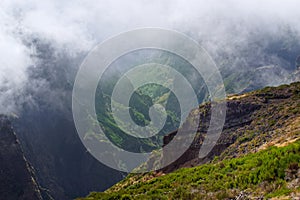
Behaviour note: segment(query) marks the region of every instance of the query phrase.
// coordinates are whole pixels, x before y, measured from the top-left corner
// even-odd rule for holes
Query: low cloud
[[[289,63],[288,59],[276,55],[276,53],[268,52],[269,46],[279,40],[299,42],[300,25],[298,21],[300,17],[299,8],[300,4],[299,0],[267,0],[263,1],[255,0],[248,0],[244,1],[234,0],[217,1],[193,0],[188,1],[180,0],[153,1],[145,0],[121,0],[101,1],[91,0],[85,1],[77,0],[71,1],[63,0],[46,0],[42,1],[34,0],[23,1],[19,0],[1,0],[0,5],[0,100],[0,113],[9,113],[16,110],[15,96],[22,92],[24,85],[28,86],[30,81],[37,82],[29,79],[28,69],[36,67],[52,67],[40,61],[44,58],[36,45],[36,40],[51,46],[53,63],[59,67],[59,62],[62,54],[70,60],[76,59],[86,53],[96,44],[118,33],[140,27],[159,27],[178,30],[186,33],[201,43],[212,55],[222,68],[222,59],[229,57],[227,67],[243,70],[253,66],[258,67],[278,65],[285,71],[281,74],[286,74],[286,67]],[[70,64],[62,63],[60,68],[77,68],[80,63]],[[48,80],[42,80],[38,86],[42,87]],[[285,81],[278,80],[277,84]],[[292,34],[286,36],[287,32]]]

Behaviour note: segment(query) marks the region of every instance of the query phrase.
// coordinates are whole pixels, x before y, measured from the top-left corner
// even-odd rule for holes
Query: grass
[[[238,158],[234,158],[207,164],[192,168],[183,168],[166,175],[145,179],[146,176],[151,177],[151,173],[142,175],[130,175],[124,180],[110,189],[104,192],[93,192],[87,197],[81,199],[89,199],[93,200],[100,199],[220,199],[233,198],[242,191],[250,192],[254,196],[264,195],[267,197],[275,197],[289,194],[300,189],[300,188],[287,188],[286,173],[290,166],[299,167],[300,161],[300,142],[299,140],[284,147],[270,147],[265,150]]]

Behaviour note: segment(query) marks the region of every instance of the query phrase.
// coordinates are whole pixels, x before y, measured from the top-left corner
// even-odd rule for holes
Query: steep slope
[[[232,96],[228,97],[227,104],[227,111],[225,124],[221,136],[211,152],[203,159],[198,158],[199,150],[204,139],[206,131],[208,127],[210,118],[210,104],[205,104],[192,111],[186,123],[193,123],[193,115],[200,115],[201,120],[199,125],[198,132],[189,150],[176,161],[162,171],[166,172],[170,172],[182,167],[189,167],[208,162],[212,160],[216,156],[220,156],[220,159],[236,157],[252,152],[258,151],[262,145],[266,145],[272,141],[278,140],[278,143],[284,140],[292,140],[299,137],[300,123],[296,123],[300,121],[300,82],[289,85],[283,85],[275,88],[269,87],[261,90],[240,95]],[[167,144],[174,136],[177,132],[175,131],[164,138],[164,143]]]
[[[16,133],[24,150],[26,157],[32,164],[35,169],[38,183],[49,192],[52,197],[59,200],[68,199],[72,199],[80,195],[88,194],[90,190],[104,190],[122,179],[122,174],[112,170],[100,163],[86,151],[77,135],[73,122],[58,114],[48,109],[41,109],[33,114],[32,112],[28,112],[22,115],[19,119],[15,120],[13,125],[16,129]]]
[[[0,199],[11,200],[21,199],[24,200],[37,200],[42,199],[39,188],[35,181],[35,178],[33,172],[23,154],[19,141],[18,141],[9,121],[5,116],[0,116]]]
[[[299,167],[300,159],[299,155],[300,121],[300,82],[289,85],[283,85],[275,88],[270,87],[241,95],[230,96],[227,100],[227,113],[225,125],[221,136],[212,151],[203,159],[198,158],[199,150],[204,139],[210,118],[210,103],[205,104],[192,111],[185,123],[193,123],[193,115],[200,115],[201,120],[196,137],[187,152],[176,161],[159,172],[137,175],[130,175],[123,181],[103,193],[92,193],[88,199],[126,198],[132,197],[137,199],[141,198],[170,199],[217,199],[233,198],[239,196],[250,196],[246,198],[265,196],[270,193],[268,197],[284,195],[299,196]],[[165,146],[173,138],[177,130],[164,137]],[[189,169],[179,169],[201,165],[201,166]]]
[[[104,190],[122,179],[123,175],[117,171],[111,169],[100,163],[91,155],[87,151],[82,144],[78,136],[72,117],[72,89],[73,81],[71,77],[75,76],[77,69],[73,67],[80,64],[82,57],[74,59],[63,53],[58,55],[54,47],[47,43],[47,41],[37,39],[33,41],[36,51],[36,55],[33,55],[37,61],[36,65],[28,69],[28,83],[21,94],[18,94],[20,110],[17,112],[18,118],[12,120],[12,125],[16,133],[26,157],[35,169],[37,181],[54,199],[63,200],[67,200],[72,199],[78,196],[86,195],[92,190]]]
[[[209,199],[213,200],[218,199],[260,199],[280,197],[283,199],[296,199],[300,194],[300,140],[285,147],[271,147],[262,151],[237,158],[223,160],[191,168],[183,168],[169,174],[161,176],[151,173],[144,175],[133,175],[103,193],[91,193],[86,199],[92,200],[99,199],[167,199],[182,199],[186,200],[193,199]]]

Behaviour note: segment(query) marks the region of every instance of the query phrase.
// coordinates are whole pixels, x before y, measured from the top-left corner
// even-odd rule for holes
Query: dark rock
[[[29,164],[25,158],[19,142],[15,134],[12,129],[10,122],[6,116],[0,116],[0,199],[11,200],[21,199],[24,200],[38,200],[42,199],[40,191],[35,179],[33,172]]]

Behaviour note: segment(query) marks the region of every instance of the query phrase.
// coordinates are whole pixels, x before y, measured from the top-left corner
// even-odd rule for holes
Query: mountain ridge
[[[103,193],[91,193],[87,199],[107,199],[111,198],[136,199],[140,198],[157,199],[224,199],[237,198],[239,196],[245,196],[239,199],[249,199],[254,198],[253,194],[260,194],[261,198],[267,196],[268,192],[275,196],[289,195],[290,199],[299,194],[299,186],[300,181],[299,167],[300,163],[299,152],[300,123],[300,82],[296,82],[289,85],[283,85],[276,87],[269,87],[256,91],[239,95],[232,95],[227,98],[227,103],[228,107],[225,125],[221,136],[212,151],[203,159],[198,159],[198,153],[204,138],[209,122],[209,103],[203,104],[191,112],[189,118],[193,120],[193,115],[198,114],[202,115],[200,124],[198,129],[198,133],[189,149],[177,160],[170,165],[159,171],[142,174],[132,174]],[[194,176],[191,171],[203,170],[207,166],[211,168],[222,163],[234,163],[239,162],[245,158],[249,163],[252,160],[264,160],[263,158],[272,160],[277,155],[276,150],[285,152],[288,148],[295,148],[295,154],[283,153],[282,160],[287,159],[286,162],[275,165],[277,161],[273,163],[275,167],[269,166],[269,170],[274,171],[274,180],[262,179],[257,178],[259,174],[252,175],[260,181],[255,181],[254,185],[243,183],[245,188],[238,188],[242,183],[237,184],[236,191],[231,188],[223,188],[219,186],[218,190],[204,190],[209,196],[201,195],[204,191],[195,191],[193,184],[195,180],[190,180],[183,172],[187,171],[190,176]],[[240,168],[246,167],[247,171],[242,172],[230,173],[230,176],[239,176],[244,173],[251,175],[251,170],[254,170],[256,165],[248,164],[251,165],[250,169],[243,165]],[[165,145],[175,136],[176,130],[164,138]],[[214,181],[217,176],[227,177],[228,174],[218,175],[218,171],[213,171],[211,179]],[[170,177],[176,177],[177,175],[182,178],[174,178],[179,184],[165,183],[170,181]],[[267,189],[259,192],[256,184],[263,184]],[[279,169],[286,174],[280,176],[276,174]],[[289,170],[295,174],[292,178],[288,177]],[[196,188],[202,186],[199,183]],[[271,157],[266,158],[269,153]],[[293,187],[289,187],[292,183]],[[187,123],[192,120],[187,120]]]

